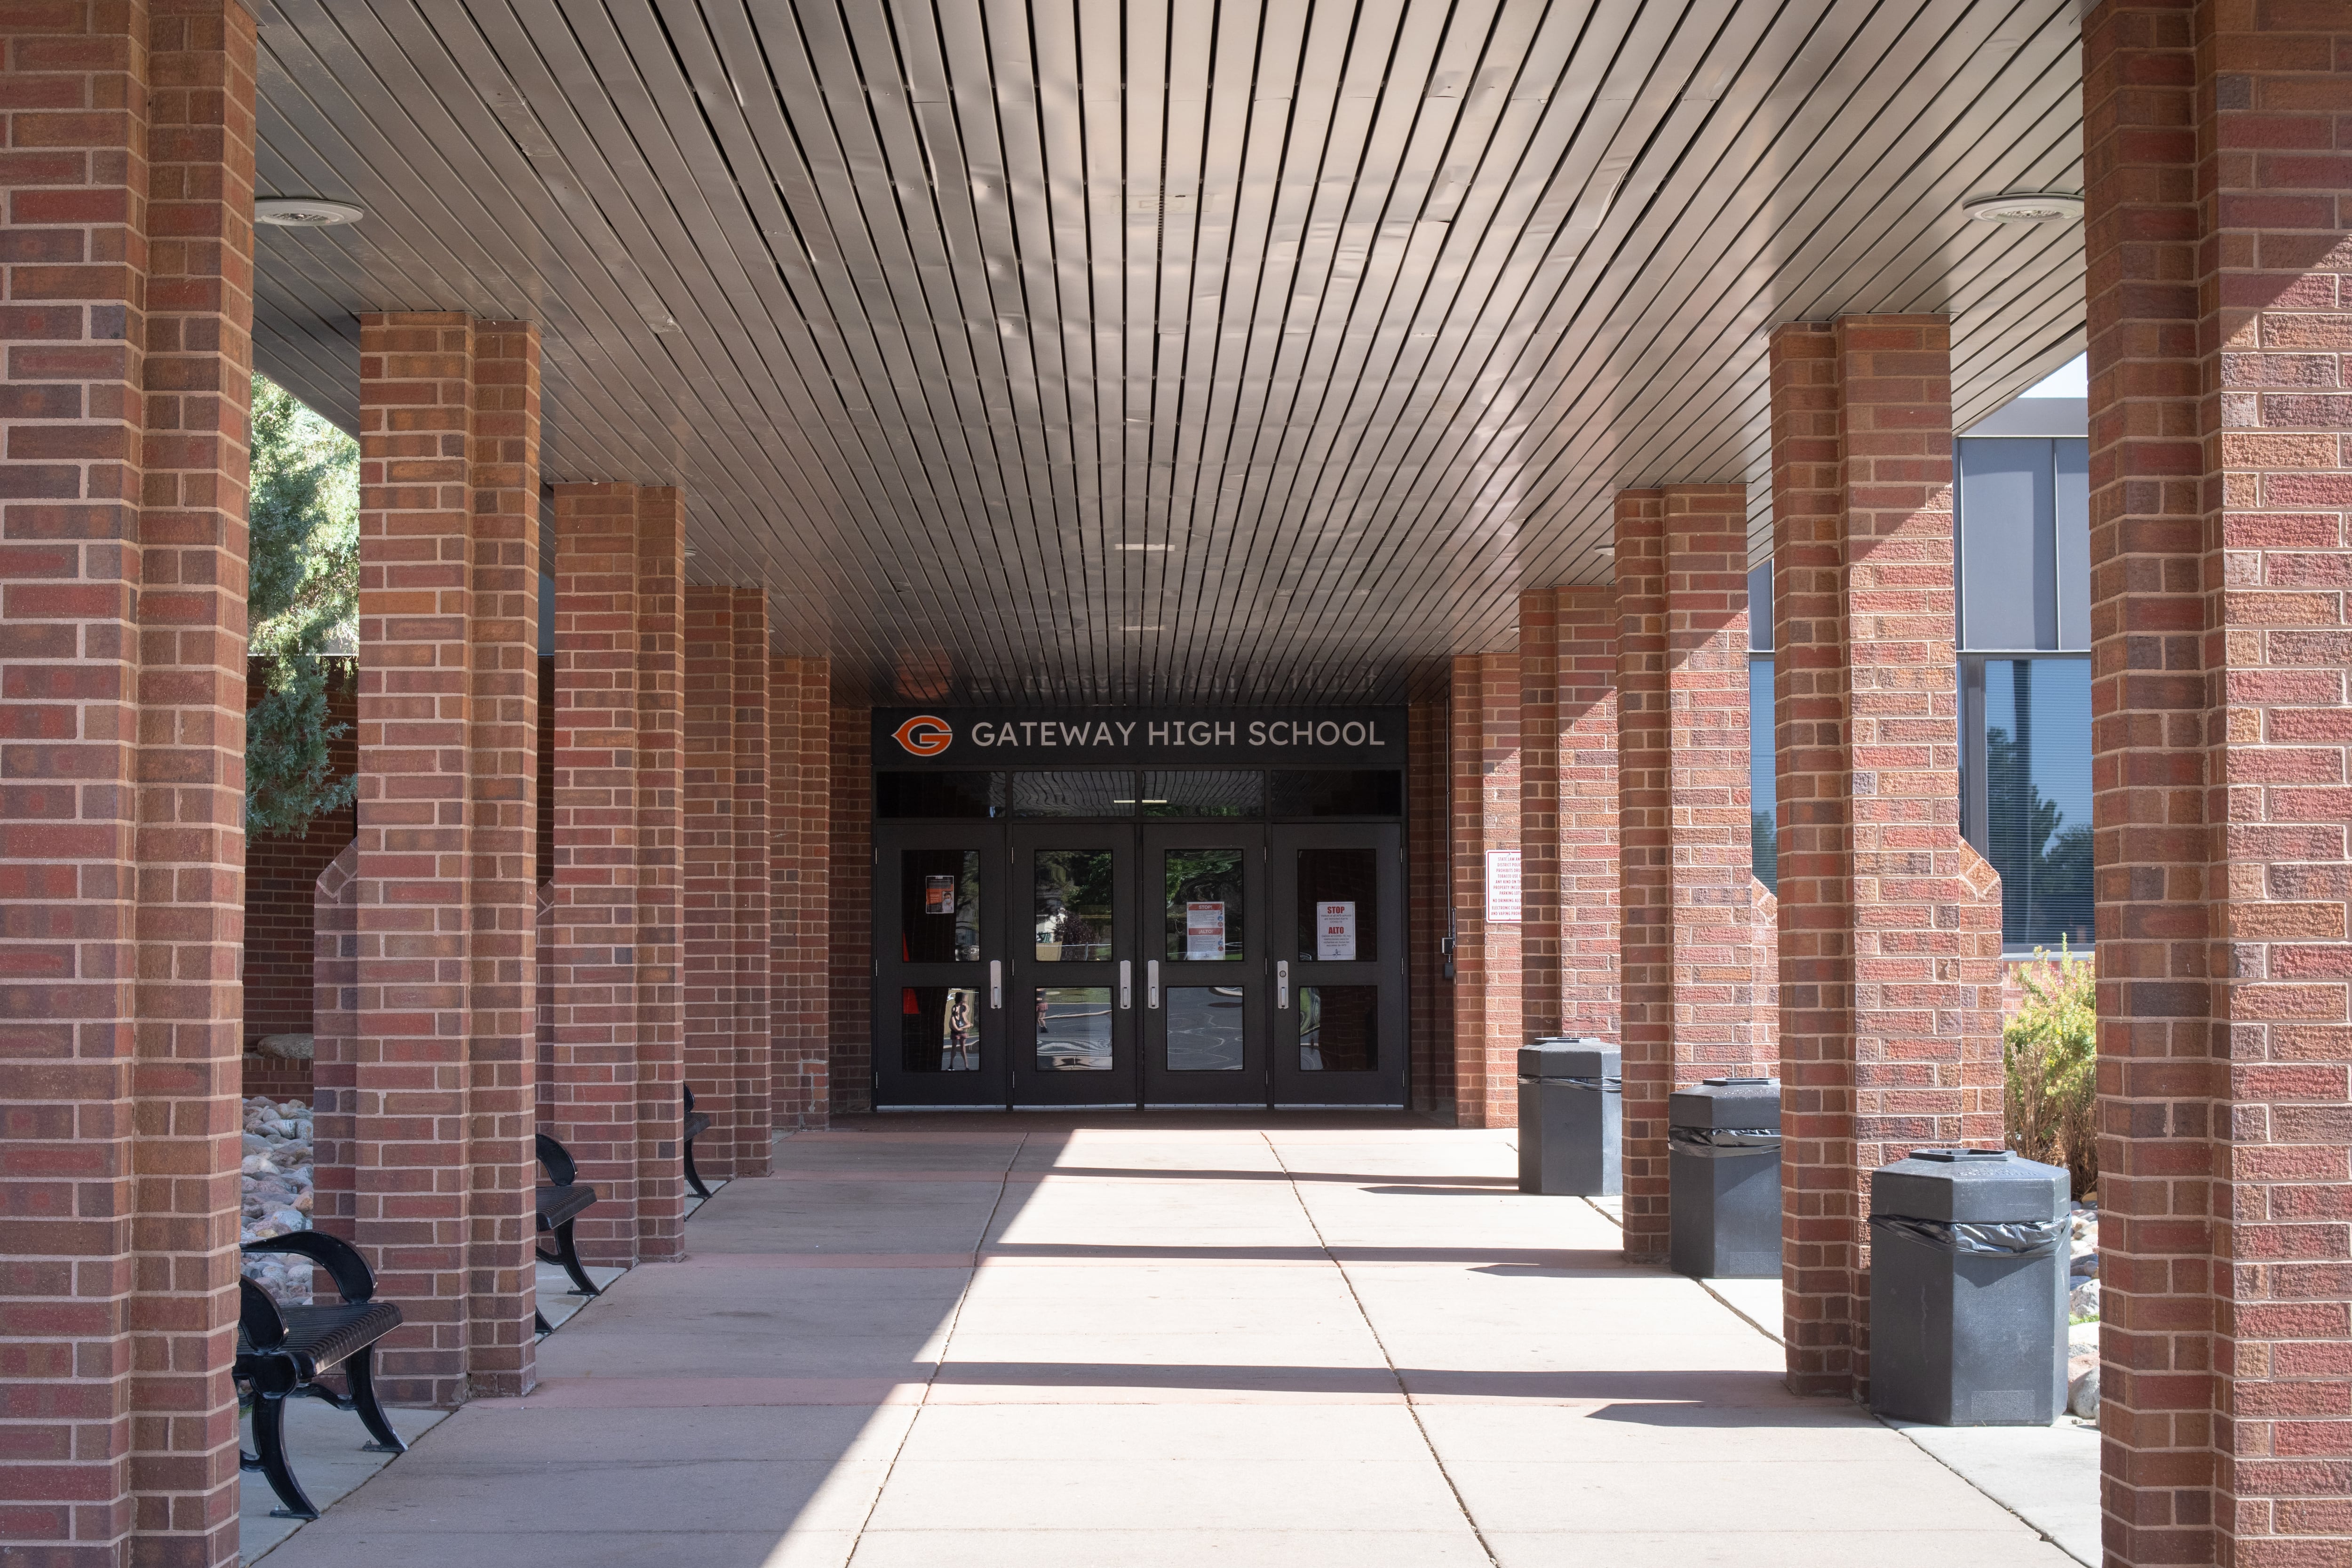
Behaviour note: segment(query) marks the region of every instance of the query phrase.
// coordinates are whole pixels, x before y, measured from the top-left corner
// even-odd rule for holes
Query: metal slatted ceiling
[[[256,329],[261,365],[334,418],[356,419],[355,311],[460,308],[543,323],[547,477],[678,483],[688,493],[697,580],[766,584],[784,651],[834,655],[849,686],[908,695],[1126,700],[1390,699],[1433,657],[1511,645],[1517,588],[1605,579],[1611,495],[1624,486],[1762,479],[1766,466],[1765,334],[1776,321],[1862,310],[1953,310],[1957,401],[1965,424],[2081,350],[2084,289],[2079,229],[1968,224],[1957,203],[1983,190],[2081,186],[2079,38],[2072,0],[1890,5],[1873,0],[277,0],[263,6],[260,190],[353,200],[371,215],[355,229],[263,233]]]

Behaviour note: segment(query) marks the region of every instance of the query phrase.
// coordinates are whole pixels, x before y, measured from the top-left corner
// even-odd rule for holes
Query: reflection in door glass
[[[1034,933],[1036,958],[1041,962],[1107,962],[1111,958],[1114,930],[1114,853],[1108,848],[1096,849],[1039,849],[1034,856]]]
[[[1171,847],[1164,851],[1166,959],[1174,962],[1237,962],[1244,957],[1244,852],[1238,848]]]
[[[1302,1071],[1365,1071],[1373,1069],[1377,1061],[1376,1019],[1379,987],[1372,985],[1317,985],[1299,988],[1299,1066]]]
[[[1241,1071],[1244,1064],[1244,994],[1241,987],[1174,986],[1167,989],[1165,1064],[1168,1071]]]
[[[910,1073],[980,1070],[980,992],[970,987],[919,986],[901,989],[901,1068]]]
[[[1262,775],[1256,772],[1183,771],[1152,771],[1142,773],[1140,803],[1144,816],[1161,818],[1255,818],[1262,814],[1263,795]]]
[[[1074,817],[1135,816],[1138,804],[1134,773],[1105,772],[1019,772],[1010,775],[1011,811],[1015,817]]]
[[[1299,962],[1370,962],[1379,958],[1378,908],[1378,851],[1369,847],[1312,847],[1297,850],[1297,949]]]
[[[1036,1024],[1036,1066],[1039,1071],[1109,1071],[1113,1067],[1111,991],[1108,987],[1041,987],[1034,992]]]
[[[951,849],[908,849],[901,852],[901,960],[911,963],[979,962],[980,954],[979,887],[981,857],[978,851]]]

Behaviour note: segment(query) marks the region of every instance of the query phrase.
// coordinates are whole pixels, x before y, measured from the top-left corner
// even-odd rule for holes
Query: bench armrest
[[[545,1169],[551,1185],[564,1187],[572,1186],[576,1179],[576,1165],[572,1156],[558,1140],[542,1131],[536,1134],[536,1151],[538,1163]]]
[[[247,1253],[290,1253],[302,1255],[328,1269],[341,1298],[350,1304],[371,1302],[374,1287],[372,1272],[360,1253],[351,1244],[331,1234],[313,1230],[294,1232],[243,1244],[241,1250]]]
[[[255,1352],[268,1352],[279,1349],[288,1338],[288,1328],[275,1300],[253,1280],[240,1276],[240,1328],[247,1342]]]

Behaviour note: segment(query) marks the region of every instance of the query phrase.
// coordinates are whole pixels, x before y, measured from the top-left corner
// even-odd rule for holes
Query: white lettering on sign
[[[1144,743],[1154,748],[1243,746],[1262,750],[1320,749],[1385,750],[1388,744],[1374,721],[1298,720],[1255,720],[1248,721],[1172,719],[1149,721],[973,720],[966,730],[974,747],[990,750],[1091,747],[1128,748],[1136,745],[1139,731]]]
[[[1486,854],[1485,919],[1492,923],[1518,923],[1522,917],[1521,853],[1516,850],[1496,850]]]

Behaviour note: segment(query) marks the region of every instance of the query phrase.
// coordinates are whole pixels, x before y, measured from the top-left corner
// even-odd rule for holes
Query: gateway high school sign
[[[873,755],[877,768],[932,767],[965,769],[1054,766],[1404,766],[1407,711],[1401,708],[1337,710],[1177,711],[1124,710],[908,709],[875,710]]]

